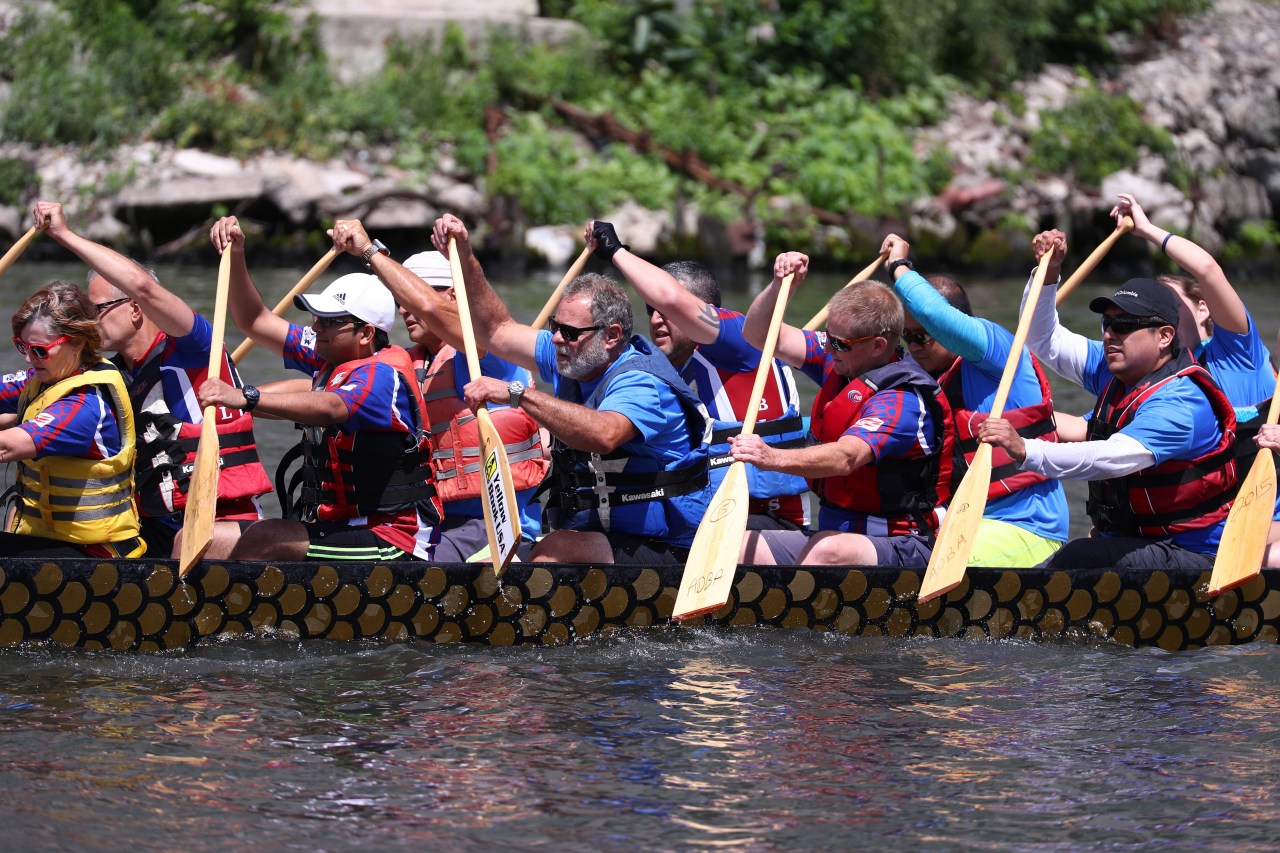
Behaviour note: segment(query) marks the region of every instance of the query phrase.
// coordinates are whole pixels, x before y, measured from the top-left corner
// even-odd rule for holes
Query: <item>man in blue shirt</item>
[[[907,309],[902,336],[913,357],[936,379],[950,401],[954,431],[951,482],[952,491],[958,485],[977,446],[977,431],[989,412],[1014,340],[1011,332],[987,319],[974,317],[963,289],[951,279],[923,278],[909,261],[910,245],[898,235],[889,234],[882,245],[895,289]],[[994,460],[992,482],[979,534],[968,563],[973,566],[1030,567],[1050,557],[1068,537],[1069,513],[1061,482],[1017,469],[1006,456]],[[1051,394],[1046,376],[1026,349],[1022,350],[1003,416],[1018,426],[1020,435],[1057,441]]]
[[[443,254],[455,240],[469,296],[479,344],[507,360],[537,371],[543,386],[514,393],[508,383],[487,376],[474,379],[465,389],[467,402],[508,404],[522,408],[553,435],[554,509],[560,510],[557,528],[536,545],[531,556],[534,561],[653,564],[682,562],[711,497],[705,443],[710,429],[707,413],[659,350],[648,340],[632,333],[633,321],[629,299],[613,281],[598,275],[579,276],[566,289],[547,332],[517,323],[489,284],[471,249],[466,229],[458,218],[448,214],[436,221],[432,241]]]
[[[1092,300],[1089,308],[1102,316],[1103,341],[1091,341],[1078,335],[1057,333],[1054,348],[1038,353],[1055,371],[1099,396],[1084,442],[1059,444],[1020,437],[1006,419],[989,419],[979,432],[982,441],[1003,447],[1022,469],[1059,479],[1090,480],[1089,513],[1100,536],[1072,541],[1042,565],[1065,568],[1122,567],[1144,569],[1175,567],[1210,570],[1230,505],[1236,472],[1233,450],[1235,415],[1225,394],[1178,340],[1179,302],[1168,287],[1151,279],[1132,279],[1109,296]],[[1048,274],[1056,282],[1067,247],[1061,231],[1038,234],[1033,244],[1037,256],[1053,252]]]

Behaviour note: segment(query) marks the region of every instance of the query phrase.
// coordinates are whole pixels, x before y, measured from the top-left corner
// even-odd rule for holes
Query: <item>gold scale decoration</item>
[[[498,581],[483,564],[373,563],[205,563],[179,582],[174,561],[0,560],[0,645],[47,641],[84,648],[153,651],[184,648],[209,638],[260,636],[299,639],[465,642],[495,645],[562,644],[579,638],[668,624],[682,568],[517,563]],[[1212,600],[1206,596],[1208,573],[970,569],[959,588],[922,606],[915,602],[922,572],[888,568],[742,567],[725,608],[687,624],[797,628],[861,635],[1101,641],[1174,650],[1280,639],[1280,572],[1268,572]]]

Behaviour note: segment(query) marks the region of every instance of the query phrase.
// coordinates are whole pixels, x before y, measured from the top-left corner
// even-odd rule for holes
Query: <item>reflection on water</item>
[[[780,849],[884,845],[1073,850],[1088,846],[1226,846],[1262,849],[1280,829],[1272,779],[1280,741],[1275,715],[1280,649],[1270,646],[1173,654],[1098,646],[856,638],[804,632],[670,629],[552,650],[252,641],[150,656],[29,648],[0,652],[0,727],[8,838],[24,838],[24,848],[164,849],[219,850],[246,843],[294,849],[495,845],[579,849]]]

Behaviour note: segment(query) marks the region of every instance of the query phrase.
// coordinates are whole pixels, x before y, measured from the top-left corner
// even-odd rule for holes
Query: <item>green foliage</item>
[[[1275,258],[1280,252],[1280,228],[1274,220],[1252,221],[1244,223],[1235,237],[1224,246],[1222,257],[1225,262],[1241,261],[1261,258]]]
[[[29,163],[21,159],[0,159],[0,204],[8,206],[20,206],[31,200],[31,196],[38,188],[38,175]]]
[[[1161,153],[1173,151],[1172,140],[1167,131],[1148,125],[1142,117],[1141,105],[1126,95],[1111,95],[1093,85],[1084,90],[1061,110],[1042,112],[1042,127],[1032,137],[1028,164],[1046,173],[1071,175],[1083,183],[1097,185],[1108,175],[1135,164],[1143,148]]]

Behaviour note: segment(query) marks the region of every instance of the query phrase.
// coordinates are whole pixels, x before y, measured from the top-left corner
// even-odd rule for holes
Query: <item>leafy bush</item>
[[[1028,164],[1047,173],[1070,175],[1085,184],[1098,185],[1106,176],[1136,163],[1143,148],[1161,153],[1173,151],[1173,142],[1167,131],[1149,125],[1144,121],[1140,104],[1126,95],[1111,95],[1092,85],[1060,110],[1042,112],[1042,126],[1032,137]]]

